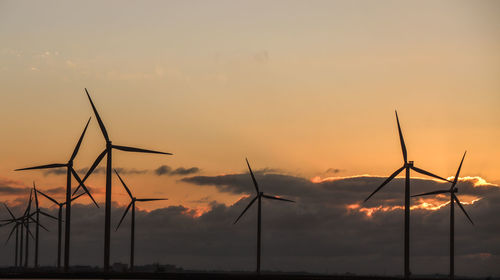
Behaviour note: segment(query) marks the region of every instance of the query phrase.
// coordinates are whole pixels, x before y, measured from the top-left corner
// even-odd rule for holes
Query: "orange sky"
[[[1,130],[3,135],[0,147],[0,176],[28,185],[35,179],[42,190],[65,185],[64,176],[44,176],[42,172],[15,173],[13,169],[32,165],[64,161],[68,158],[87,119],[92,113],[83,89],[88,88],[114,143],[173,152],[174,156],[141,155],[116,152],[113,157],[117,167],[154,170],[162,164],[174,167],[199,167],[203,176],[245,171],[244,157],[248,157],[255,169],[272,168],[305,178],[367,174],[386,176],[400,166],[402,162],[393,109],[398,109],[410,159],[419,166],[445,177],[453,175],[464,150],[468,151],[462,176],[480,176],[489,182],[500,183],[499,168],[500,82],[500,3],[491,1],[474,2],[460,1],[399,3],[384,1],[375,3],[318,1],[313,5],[298,1],[209,2],[196,4],[182,1],[150,2],[150,6],[124,1],[70,3],[1,1],[0,6],[0,60]],[[122,176],[138,196],[167,196],[170,201],[150,204],[147,208],[181,204],[195,208],[208,206],[202,199],[231,203],[237,200],[237,196],[219,193],[215,188],[202,188],[179,182],[180,176],[158,176],[150,173]],[[77,168],[88,167],[104,146],[97,124],[93,119],[76,163]],[[125,193],[114,180],[115,200],[126,203]],[[100,190],[104,185],[104,176],[97,175],[88,182]],[[329,168],[340,170],[335,174],[326,174]]]

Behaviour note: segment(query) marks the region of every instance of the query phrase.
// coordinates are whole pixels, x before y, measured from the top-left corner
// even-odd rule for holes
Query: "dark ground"
[[[353,280],[360,279],[364,280],[373,279],[384,279],[399,280],[403,277],[385,276],[368,276],[346,275],[328,275],[310,274],[262,273],[260,276],[253,273],[234,273],[228,272],[226,273],[218,272],[141,272],[130,273],[124,272],[112,272],[108,273],[98,272],[70,272],[66,273],[60,272],[32,271],[24,272],[0,272],[0,278],[5,279],[211,279],[263,279],[282,279],[299,280],[303,279],[324,280]],[[447,276],[416,276],[411,278],[416,280],[433,279],[447,279]],[[481,279],[479,278],[467,278],[455,277],[458,279]],[[498,278],[489,278],[491,279],[500,279]]]

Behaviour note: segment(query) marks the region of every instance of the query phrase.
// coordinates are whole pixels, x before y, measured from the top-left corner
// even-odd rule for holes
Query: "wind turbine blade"
[[[251,177],[253,181],[257,194],[261,193],[260,192],[259,189],[258,184],[253,173],[247,158],[245,159],[251,175]]]
[[[59,203],[57,201],[46,194],[40,191],[41,190],[36,190],[36,192],[40,193],[40,194],[48,199],[54,203],[54,204],[59,205]]]
[[[418,195],[413,195],[410,197],[415,197],[431,195],[438,194],[450,193],[450,191],[448,190],[439,190],[437,191],[433,191],[425,193],[417,194]]]
[[[453,190],[453,188],[456,184],[458,180],[461,169],[466,153],[466,151],[465,151],[459,166],[457,172],[453,181],[451,189],[452,188]]]
[[[124,219],[129,210],[133,203],[133,201],[131,201],[127,207],[123,215],[120,220],[118,225],[117,226],[115,231],[117,231]]]
[[[474,225],[473,221],[472,220],[462,205],[458,198],[455,194],[452,194],[454,199],[457,203],[470,222]]]
[[[394,178],[405,168],[404,166],[397,170],[384,181],[380,186],[367,197],[364,201],[365,202],[367,201],[377,192]]]
[[[87,173],[84,177],[82,181],[83,182],[87,181],[86,180],[92,173],[99,164],[105,155],[106,155],[107,151],[108,150],[104,150],[96,159],[92,165],[89,169]],[[79,185],[75,190],[72,195],[75,195],[79,189],[80,187]]]
[[[28,215],[30,210],[31,210],[32,196],[32,190],[33,192],[32,188],[30,191],[30,195],[28,205],[25,211],[23,216],[27,216]]]
[[[71,171],[76,180],[79,182],[79,186],[81,186],[94,203],[97,207],[98,209],[99,207],[99,206],[87,188],[83,182],[80,178],[76,171],[72,168],[71,167]]]
[[[397,121],[398,129],[400,140],[402,151],[405,164],[407,161],[407,152],[403,136],[402,131],[400,125],[398,115],[396,110],[395,112]]]
[[[3,203],[6,208],[7,209],[9,213],[12,218],[12,219],[16,219],[16,218],[11,211],[8,206],[4,203]]]
[[[124,182],[119,174],[116,170],[115,168],[114,170],[115,172],[122,184],[128,194],[131,199],[133,199],[132,193],[131,192]]]
[[[282,198],[275,196],[274,196],[263,194],[262,196],[269,199],[273,199],[278,200],[290,202],[295,202],[295,201]]]
[[[13,170],[16,171],[30,170],[39,169],[44,169],[55,168],[66,167],[67,165],[68,164],[63,164],[57,163],[55,164],[51,164],[38,166],[25,168],[17,169]]]
[[[257,195],[247,206],[244,210],[235,221],[234,223],[235,225],[238,221],[251,206],[256,200],[258,197]]]
[[[34,224],[35,223],[38,227],[39,226],[48,232],[50,231],[45,227],[30,216],[30,218]]]
[[[151,201],[156,201],[169,200],[166,198],[153,198],[149,199],[136,199],[136,201],[144,202]]]
[[[56,217],[45,212],[40,210],[39,213],[50,218],[55,219],[53,220],[58,220],[58,218],[56,218]]]
[[[439,179],[445,181],[450,182],[450,181],[446,179],[429,172],[422,169],[418,168],[414,166],[413,166],[410,168],[417,172],[425,175]]]
[[[112,147],[119,150],[130,152],[148,153],[159,154],[172,155],[172,153],[169,153],[156,151],[132,147],[124,146],[113,145]]]
[[[6,244],[7,244],[14,232],[18,225],[17,223],[16,225],[12,227],[12,230],[11,230],[5,243]]]
[[[71,198],[71,201],[73,201],[77,199],[83,195],[87,193],[85,192],[81,193],[80,194],[76,196]]]
[[[34,237],[30,230],[29,231],[29,226],[28,225],[29,221],[26,222],[28,223],[24,225],[28,234],[32,237],[33,240],[34,238]]]
[[[85,87],[85,91],[91,104],[93,110],[104,138],[105,138],[106,142],[109,142],[109,138],[107,132],[103,123],[92,100],[86,88]]]
[[[87,129],[91,119],[90,117],[80,137],[74,150],[72,156],[71,154],[70,162],[73,161],[76,156],[78,152],[82,142]]]
[[[38,199],[36,186],[34,181],[33,180],[33,185],[35,200],[36,209],[39,210],[39,203]]]

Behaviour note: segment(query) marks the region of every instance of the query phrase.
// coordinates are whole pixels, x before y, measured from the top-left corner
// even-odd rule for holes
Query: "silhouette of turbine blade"
[[[465,151],[459,166],[457,172],[453,181],[451,189],[453,189],[453,188],[456,184],[458,180],[461,169],[466,153],[466,151]]]
[[[244,210],[235,221],[234,223],[235,225],[238,221],[251,206],[257,199],[258,197],[257,195],[247,206]]]
[[[453,193],[452,194],[454,199],[457,203],[470,222],[474,225],[474,224],[472,220],[462,205],[457,196]]]
[[[406,166],[404,166],[397,170],[384,181],[380,186],[367,197],[364,201],[364,202],[368,201],[371,197],[383,187],[398,175],[405,167]]]
[[[12,230],[11,230],[5,243],[6,244],[7,244],[14,232],[18,225],[17,223],[16,225],[12,227]]]
[[[56,200],[44,193],[39,190],[36,190],[36,192],[40,193],[40,194],[48,199],[54,203],[54,204],[59,205],[59,204]]]
[[[49,214],[45,212],[40,210],[39,213],[50,218],[55,219],[53,220],[58,220],[58,218],[56,218],[56,217]]]
[[[410,168],[419,173],[432,177],[445,181],[450,182],[452,182],[446,179],[429,172],[422,169],[418,168],[414,166],[411,166]]]
[[[417,194],[418,195],[413,195],[410,197],[428,196],[426,195],[442,194],[451,192],[448,190],[439,190],[437,191],[433,191],[425,193]]]
[[[172,153],[169,153],[157,151],[144,149],[132,147],[124,146],[113,145],[112,147],[119,150],[130,152],[148,153],[159,154],[172,155]]]
[[[32,237],[33,240],[34,238],[34,237],[29,228],[27,224],[29,223],[29,221],[25,222],[28,223],[24,225],[26,229],[28,234]]]
[[[396,110],[395,112],[397,121],[398,129],[402,151],[405,164],[407,161],[407,152],[403,136],[402,131],[400,125],[398,115]]]
[[[247,158],[245,159],[251,175],[251,177],[253,181],[257,194],[261,193],[260,192],[259,189],[258,184],[253,173]]]
[[[133,196],[131,192],[124,182],[119,174],[116,170],[115,168],[114,170],[115,172],[123,186],[131,199],[133,199]]]
[[[117,226],[115,230],[116,231],[117,231],[124,219],[127,214],[133,203],[133,200],[132,200],[127,207]]]
[[[84,193],[81,193],[78,195],[71,198],[71,201],[73,201],[77,199],[83,195],[87,193],[86,192],[82,192]]]
[[[263,194],[262,196],[269,199],[273,199],[278,200],[290,202],[295,202],[295,201],[287,199],[282,198],[275,196],[274,196]]]
[[[5,203],[3,203],[6,208],[7,209],[9,213],[12,218],[13,219],[17,219],[15,217],[9,208]]]
[[[31,208],[32,196],[32,190],[33,192],[32,188],[30,191],[30,195],[28,205],[23,215],[23,217],[27,216]]]
[[[41,224],[35,220],[31,215],[29,218],[29,219],[38,226],[39,226],[48,232],[49,232],[49,230]]]
[[[39,203],[38,198],[37,191],[34,180],[33,182],[33,186],[35,199],[36,210],[39,210]]]
[[[76,156],[78,152],[82,142],[87,129],[91,119],[90,117],[80,137],[74,150],[72,156],[71,154],[70,162],[73,161]]]
[[[72,168],[71,167],[71,171],[76,180],[79,182],[79,186],[81,186],[84,190],[85,192],[91,199],[97,207],[98,209],[99,207],[99,206],[83,182],[80,178],[76,171]]]
[[[105,127],[101,119],[93,102],[86,88],[85,87],[85,91],[91,104],[93,110],[97,120],[102,133],[104,138],[105,138],[106,142],[109,142],[109,138]]]
[[[17,169],[13,170],[16,171],[28,170],[41,169],[58,168],[62,167],[66,167],[67,165],[68,164],[63,164],[57,163],[55,164],[51,164],[38,166],[25,168]]]
[[[136,201],[144,202],[151,201],[156,201],[169,200],[166,198],[153,198],[149,199],[136,199]]]
[[[107,149],[105,149],[96,159],[92,165],[89,169],[87,173],[84,177],[82,181],[83,182],[87,181],[86,180],[92,173],[99,164],[103,158],[107,153]],[[75,190],[72,195],[74,195],[76,194],[80,187],[80,184]]]

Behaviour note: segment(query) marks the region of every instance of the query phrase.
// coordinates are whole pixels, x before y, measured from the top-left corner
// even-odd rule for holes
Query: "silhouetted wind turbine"
[[[62,232],[62,223],[63,221],[62,216],[62,212],[63,206],[67,203],[65,202],[60,203],[51,197],[39,190],[35,191],[45,197],[58,206],[58,218],[57,216],[58,224],[58,233],[57,254],[57,267],[60,268],[61,266],[61,252]],[[72,197],[71,201],[73,201],[85,194],[87,194],[84,192],[76,196]]]
[[[30,211],[31,213],[32,196],[33,190],[30,191],[30,196],[28,206],[24,215],[24,221],[26,224],[26,229],[27,231],[25,243],[25,254],[24,267],[28,267],[29,247],[29,234],[31,234],[31,233],[29,227],[30,221],[29,223]],[[32,237],[33,239],[33,236],[31,235]]]
[[[19,226],[23,227],[24,226],[23,217],[19,217],[19,218],[15,217],[14,215],[7,205],[4,202],[4,205],[12,219],[2,220],[8,223],[6,223],[1,226],[9,225],[7,224],[15,223],[11,230],[7,239],[5,243],[7,244],[14,232],[14,230],[16,234],[15,241],[15,260],[14,264],[16,268],[18,266],[18,262],[19,242]]]
[[[457,184],[460,172],[466,153],[465,152],[461,161],[454,179],[450,188],[446,190],[441,190],[424,193],[411,196],[414,197],[424,196],[431,195],[443,194],[450,193],[450,279],[453,280],[454,278],[454,203],[456,202],[471,223],[474,224],[472,220],[463,207],[458,198],[455,194],[458,190],[455,186]]]
[[[107,155],[106,174],[106,185],[105,208],[104,254],[104,270],[109,272],[110,248],[110,236],[111,216],[112,174],[112,150],[115,149],[130,152],[149,153],[158,154],[173,155],[169,153],[124,146],[113,145],[109,137],[105,127],[86,88],[85,90],[100,128],[106,143],[106,148],[97,158],[85,176],[83,182],[88,177],[99,164],[105,155]]]
[[[388,183],[398,175],[401,171],[406,170],[405,183],[405,202],[404,211],[405,215],[404,226],[405,239],[404,250],[404,275],[405,279],[409,279],[410,275],[410,265],[409,261],[410,255],[410,250],[409,246],[410,238],[409,234],[410,232],[410,171],[411,169],[419,173],[439,179],[444,181],[448,181],[448,180],[424,170],[414,166],[414,161],[407,161],[407,152],[397,113],[396,110],[396,117],[400,141],[403,155],[404,163],[402,167],[397,170],[391,175],[372,193],[364,200],[364,202],[368,201],[371,197],[381,189]]]
[[[57,220],[57,218],[43,211],[39,208],[39,204],[36,186],[34,181],[33,183],[33,187],[35,199],[35,204],[36,208],[35,212],[30,216],[35,215],[36,215],[36,220],[35,241],[35,254],[34,267],[38,267],[39,244],[39,228],[41,227],[48,231],[46,228],[41,225],[39,219],[41,214],[43,215],[51,218]]]
[[[135,203],[138,202],[144,202],[153,201],[168,200],[165,198],[139,199],[133,196],[131,192],[116,170],[114,170],[126,191],[131,199],[131,201],[127,207],[120,221],[116,228],[117,231],[119,228],[130,208],[132,208],[131,225],[131,238],[130,261],[130,271],[133,271],[134,267],[134,253],[135,231]]]
[[[251,168],[247,159],[246,158],[246,162],[257,194],[256,195],[247,206],[234,222],[235,225],[238,221],[251,206],[257,199],[258,203],[258,212],[257,235],[257,257],[256,272],[260,274],[260,268],[261,246],[261,202],[262,198],[278,200],[290,202],[294,202],[294,201],[286,199],[276,196],[266,194],[260,191],[256,180]]]
[[[67,169],[66,199],[66,212],[65,235],[65,245],[64,264],[64,268],[66,272],[69,267],[70,241],[70,237],[71,203],[71,180],[72,176],[79,182],[79,186],[82,186],[87,194],[88,194],[93,201],[97,207],[99,207],[97,203],[94,199],[73,167],[73,162],[78,152],[89,124],[90,117],[75,147],[71,156],[67,163],[59,163],[18,169],[14,171],[40,169],[57,168],[66,167]]]

